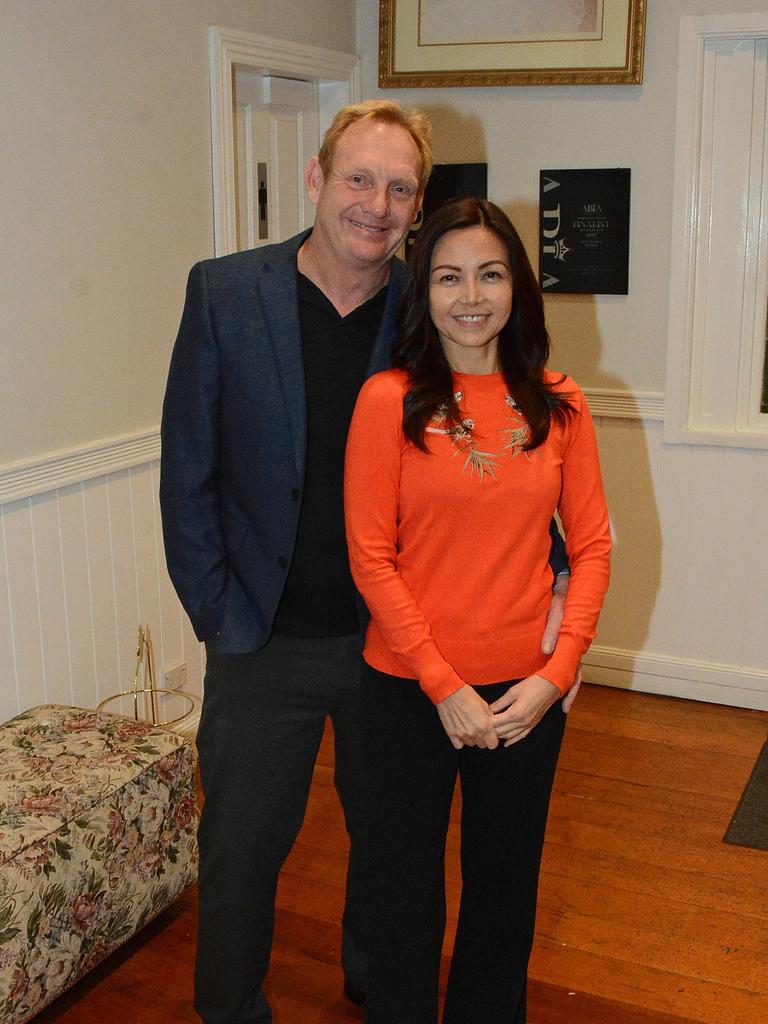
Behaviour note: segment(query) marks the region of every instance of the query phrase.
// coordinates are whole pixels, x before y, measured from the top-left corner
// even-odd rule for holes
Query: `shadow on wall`
[[[661,582],[662,537],[647,440],[639,410],[631,399],[622,404],[624,416],[620,418],[595,415],[602,468],[614,539],[611,583],[602,614],[596,644],[630,656],[642,650],[649,633],[651,619]],[[551,340],[550,367],[573,376],[586,391],[591,387],[626,394],[629,390],[625,380],[600,368],[604,343],[598,322],[597,296],[555,293],[545,296],[545,309]],[[504,208],[522,236],[533,266],[538,266],[538,205],[534,203],[507,203]],[[568,365],[562,354],[564,346],[557,343],[565,337],[578,340],[578,369]],[[601,303],[626,304],[626,296],[610,295],[599,298]]]
[[[417,100],[412,100],[405,105],[414,105],[427,116],[433,127],[433,145],[435,162],[487,162],[486,123],[479,115],[465,114],[448,105],[422,103]]]
[[[601,620],[597,643],[632,656],[643,649],[649,632],[651,618],[661,583],[662,538],[647,439],[639,410],[632,399],[624,404],[625,418],[595,416],[603,475],[613,531],[612,578]],[[594,296],[557,294],[547,297],[546,304],[552,339],[551,365],[568,373],[570,368],[558,360],[557,333],[565,321],[577,321],[568,329],[580,339],[579,375],[584,382],[599,381],[599,388],[626,393],[627,383],[618,376],[605,374],[599,367],[603,341],[597,321],[597,304]]]

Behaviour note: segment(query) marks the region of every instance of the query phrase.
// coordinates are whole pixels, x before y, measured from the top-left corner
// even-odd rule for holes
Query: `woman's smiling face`
[[[494,232],[480,225],[447,231],[435,245],[432,256],[429,291],[430,315],[449,364],[455,371],[471,373],[490,373],[499,370],[497,350],[499,333],[511,315],[513,296],[513,280],[505,245]]]

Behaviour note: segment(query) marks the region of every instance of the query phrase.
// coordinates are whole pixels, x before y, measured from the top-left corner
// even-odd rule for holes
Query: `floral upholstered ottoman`
[[[37,707],[0,726],[0,1024],[23,1024],[168,906],[196,877],[196,832],[197,818],[193,750],[182,737],[166,730],[111,714],[53,705]]]

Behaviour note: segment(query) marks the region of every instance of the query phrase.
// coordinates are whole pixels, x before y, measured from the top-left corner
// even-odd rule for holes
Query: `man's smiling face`
[[[409,132],[403,126],[365,118],[348,126],[337,142],[329,174],[324,176],[317,159],[311,162],[307,172],[308,195],[317,208],[313,236],[332,252],[340,263],[361,268],[380,267],[389,261],[401,244],[416,216],[421,202],[418,185],[421,162],[419,151]]]

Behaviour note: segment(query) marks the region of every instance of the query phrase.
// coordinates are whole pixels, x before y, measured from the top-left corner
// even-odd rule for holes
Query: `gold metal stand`
[[[97,708],[99,712],[112,702],[128,697],[133,697],[133,716],[136,721],[146,721],[155,726],[170,727],[181,721],[191,713],[195,706],[195,699],[190,695],[174,690],[156,687],[154,681],[154,661],[149,626],[138,626],[136,661],[132,688],[109,696],[98,704]],[[180,715],[170,719],[158,720],[156,702],[156,697],[160,694],[171,695],[187,702],[187,709]],[[143,697],[143,716],[139,713],[139,697]]]

